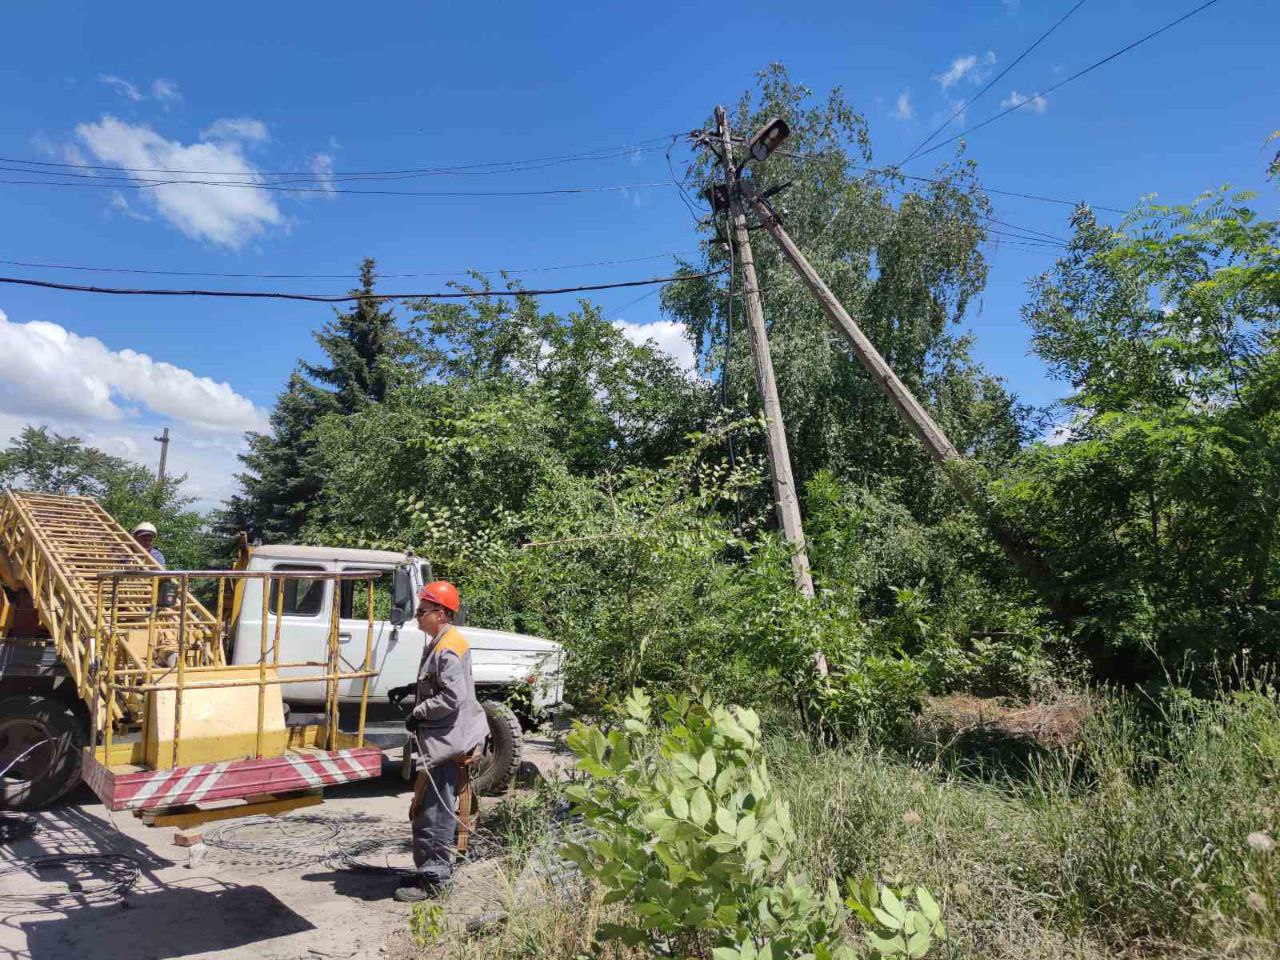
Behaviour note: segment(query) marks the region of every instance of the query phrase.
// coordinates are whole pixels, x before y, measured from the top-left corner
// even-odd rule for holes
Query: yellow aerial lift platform
[[[323,786],[377,776],[381,770],[381,751],[364,743],[364,722],[372,663],[374,572],[166,571],[92,498],[8,491],[0,501],[0,808],[31,809],[51,802],[83,778],[110,810],[130,809],[156,823],[186,823],[318,804]],[[281,612],[286,591],[305,579],[361,580],[367,582],[369,621],[363,662],[353,666],[340,655],[336,606],[323,660],[280,663]],[[262,580],[261,638],[257,663],[227,665],[224,643],[233,633],[247,581]],[[309,676],[291,670],[286,682],[324,682],[327,693],[322,723],[288,727],[281,695],[281,668],[315,668]],[[362,685],[359,719],[354,732],[338,729],[339,684],[355,680]]]

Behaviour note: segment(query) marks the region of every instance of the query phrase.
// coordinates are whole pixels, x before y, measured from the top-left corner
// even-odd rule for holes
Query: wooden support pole
[[[783,227],[777,214],[765,199],[752,190],[743,190],[742,201],[750,206],[765,229],[777,243],[786,259],[817,300],[830,321],[849,343],[862,366],[893,404],[912,433],[919,439],[934,462],[939,465],[964,502],[979,515],[1006,554],[1042,595],[1047,604],[1064,623],[1070,623],[1076,613],[1059,593],[1052,573],[1042,559],[1026,544],[1010,533],[984,502],[971,471],[964,469],[968,463],[906,385],[900,379],[832,292]]]
[[[777,514],[784,538],[792,550],[793,573],[797,588],[805,597],[813,598],[814,592],[802,522],[770,352],[761,297],[746,218],[739,195],[737,169],[733,160],[731,133],[724,108],[718,105],[715,112],[733,227],[733,239],[742,273],[744,298],[757,385],[766,414],[770,469]]]
[[[787,260],[817,300],[833,325],[842,333],[869,374],[898,410],[906,424],[924,445],[932,459],[941,466],[961,460],[961,456],[941,429],[876,349],[795,244],[767,203],[753,192],[747,191],[744,199],[752,208],[770,235],[778,244]]]

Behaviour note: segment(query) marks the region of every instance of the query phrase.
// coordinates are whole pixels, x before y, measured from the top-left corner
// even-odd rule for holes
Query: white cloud
[[[255,183],[260,181],[256,167],[244,156],[244,141],[256,142],[268,134],[261,122],[244,118],[218,120],[205,133],[206,139],[189,145],[169,140],[148,126],[127,123],[107,114],[97,123],[77,125],[76,132],[82,143],[103,163],[121,167],[189,171],[204,183],[184,181],[166,182],[138,191],[140,198],[190,238],[236,249],[285,220],[270,193],[253,187],[226,187],[215,185],[218,180]],[[166,175],[133,174],[139,180],[162,178]],[[216,171],[214,175],[194,171]]]
[[[944,91],[964,80],[974,84],[981,83],[989,73],[989,68],[996,63],[995,51],[988,51],[983,57],[973,54],[955,58],[948,69],[943,73],[934,77]]]
[[[152,98],[163,103],[174,103],[181,100],[181,94],[176,82],[161,78],[153,81],[151,85],[151,92]]]
[[[150,412],[207,431],[239,432],[264,426],[265,414],[229,385],[126,348],[115,351],[95,338],[81,336],[51,322],[12,323],[0,310],[0,355],[6,358],[0,366],[0,411],[12,414],[49,414],[103,421],[126,421],[139,415],[138,404]]]
[[[59,434],[77,436],[90,445],[155,469],[159,448],[153,439],[164,425],[173,428],[168,467],[172,475],[188,474],[184,490],[207,509],[229,496],[236,488],[237,454],[244,449],[243,431],[266,427],[266,414],[229,385],[128,349],[112,350],[97,339],[78,335],[55,324],[42,322],[12,323],[0,310],[0,404],[0,447],[28,425],[45,425]]]
[[[112,191],[109,202],[110,209],[120,213],[132,219],[144,222],[150,222],[150,217],[136,210],[130,205],[125,197],[118,191]]]
[[[909,90],[903,90],[899,95],[896,101],[896,106],[892,115],[896,118],[902,120],[910,120],[914,115],[913,107],[911,103]]]
[[[317,175],[318,181],[317,185],[332,197],[334,193],[333,168],[334,162],[332,155],[322,152],[313,155],[310,161],[310,170]]]
[[[253,118],[239,117],[237,118],[221,118],[202,131],[201,135],[204,139],[224,143],[259,143],[269,140],[269,132],[264,123]]]
[[[628,340],[637,345],[651,344],[654,348],[671,356],[683,370],[692,374],[695,369],[695,359],[693,346],[687,334],[686,324],[665,320],[659,320],[645,324],[635,323],[623,320],[614,320],[613,324]]]
[[[151,100],[170,105],[181,100],[181,96],[177,82],[159,77],[150,84],[150,95],[143,92],[138,86],[119,76],[104,73],[98,77],[98,81],[112,88],[125,99],[135,103]]]
[[[1038,114],[1044,114],[1048,105],[1046,98],[1038,94],[1033,97],[1023,96],[1014,88],[1009,96],[1000,102],[1001,108],[1010,108],[1026,102],[1026,107]]]
[[[99,81],[104,84],[113,88],[124,98],[134,102],[139,102],[146,98],[139,89],[127,80],[116,75],[99,75]]]

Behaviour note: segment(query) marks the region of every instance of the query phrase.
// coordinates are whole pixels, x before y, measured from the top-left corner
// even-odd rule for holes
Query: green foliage
[[[918,886],[912,891],[905,887],[896,891],[889,887],[878,887],[871,879],[864,879],[861,883],[847,882],[848,895],[846,902],[852,912],[870,928],[865,937],[875,956],[890,960],[896,958],[920,958],[926,955],[934,943],[946,940],[946,930],[941,918],[941,907],[926,888]],[[914,896],[915,906],[910,905]]]
[[[1072,415],[1067,441],[1056,447],[1033,445],[992,487],[999,509],[1042,551],[1077,610],[1075,634],[1101,677],[1134,679],[1253,649],[1272,659],[1280,652],[1280,352],[1280,221],[1262,220],[1238,198],[1210,194],[1191,206],[1141,208],[1129,221],[1127,234],[1102,228],[1084,208],[1074,218],[1076,233],[1066,257],[1032,285],[1033,300],[1025,310],[1040,354],[1076,391],[1067,403]]]
[[[759,73],[757,89],[743,95],[730,117],[733,130],[746,136],[774,116],[786,117],[791,133],[784,149],[750,166],[752,179],[763,186],[789,183],[784,198],[787,230],[881,353],[962,450],[983,457],[1007,458],[1024,438],[1025,414],[1001,382],[972,361],[969,342],[952,331],[986,281],[987,267],[980,248],[991,207],[978,183],[973,162],[951,163],[931,173],[933,182],[921,191],[912,180],[865,176],[872,156],[867,123],[838,89],[823,98],[794,82],[779,63]],[[770,241],[752,247],[770,330],[771,349],[796,477],[801,486],[824,469],[846,483],[876,487],[886,480],[899,481],[898,499],[918,515],[938,517],[955,508],[953,495],[932,481],[933,467],[886,398]],[[713,370],[727,362],[730,402],[736,408],[757,409],[749,341],[741,332],[729,343],[727,291],[713,278],[673,283],[662,295],[666,310],[689,326]],[[700,260],[686,265],[691,272],[728,268],[729,256],[715,229],[705,229]],[[696,194],[722,176],[718,160],[701,150],[688,172]],[[733,304],[734,315],[745,316],[741,300]]]
[[[318,449],[311,431],[326,414],[348,415],[383,400],[394,385],[411,376],[404,357],[406,346],[393,314],[372,296],[376,277],[374,260],[366,258],[360,266],[360,286],[351,293],[361,297],[348,312],[339,312],[314,335],[329,364],[323,365],[300,362],[271,412],[269,433],[247,433],[248,451],[240,456],[244,470],[238,477],[242,491],[230,499],[216,521],[223,536],[233,536],[244,530],[267,542],[291,542],[301,530],[323,482],[322,468],[317,462]]]
[[[445,932],[444,908],[439,902],[432,901],[414,903],[410,911],[409,922],[410,935],[418,946],[425,947],[438,942]]]
[[[1266,840],[1280,837],[1280,707],[1274,689],[1261,681],[1234,695],[1221,690],[1210,700],[1180,690],[1153,701],[1143,696],[1098,696],[1090,701],[1091,718],[1077,743],[1041,752],[1002,776],[973,779],[968,758],[921,767],[856,743],[836,749],[816,747],[805,731],[776,731],[766,742],[770,773],[793,813],[797,839],[794,864],[812,876],[882,876],[897,892],[909,876],[937,894],[946,912],[949,948],[956,957],[1112,957],[1136,943],[1157,944],[1170,955],[1259,958],[1271,956],[1280,928],[1280,854]]]
[[[148,469],[84,444],[79,438],[51,433],[47,427],[28,426],[0,455],[0,490],[7,487],[94,498],[128,530],[141,521],[153,522],[158,530],[157,546],[162,550],[171,569],[204,569],[212,563],[214,544],[201,514],[191,509],[192,500],[180,491],[186,477],[168,478],[162,486]]]
[[[851,911],[869,927],[866,937],[874,957],[921,957],[945,934],[938,906],[926,890],[917,890],[918,910],[909,909],[891,889],[850,883],[848,902],[842,900],[832,879],[820,890],[789,868],[796,839],[788,807],[773,784],[762,754],[759,717],[751,710],[713,706],[712,701],[669,697],[655,746],[650,697],[638,689],[627,699],[620,729],[608,731],[577,724],[568,741],[587,779],[566,789],[593,838],[564,846],[564,854],[605,889],[604,903],[627,903],[630,915],[626,923],[601,924],[596,936],[637,946],[662,944],[671,955],[729,960],[752,958],[852,958],[860,954],[845,940],[843,929]]]

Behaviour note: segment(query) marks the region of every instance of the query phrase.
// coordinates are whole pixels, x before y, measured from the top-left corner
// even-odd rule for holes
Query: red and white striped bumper
[[[289,753],[281,757],[215,762],[167,770],[114,773],[85,750],[83,778],[107,808],[114,811],[159,808],[306,790],[375,777],[381,774],[382,754],[377,746],[367,746],[328,752]]]

